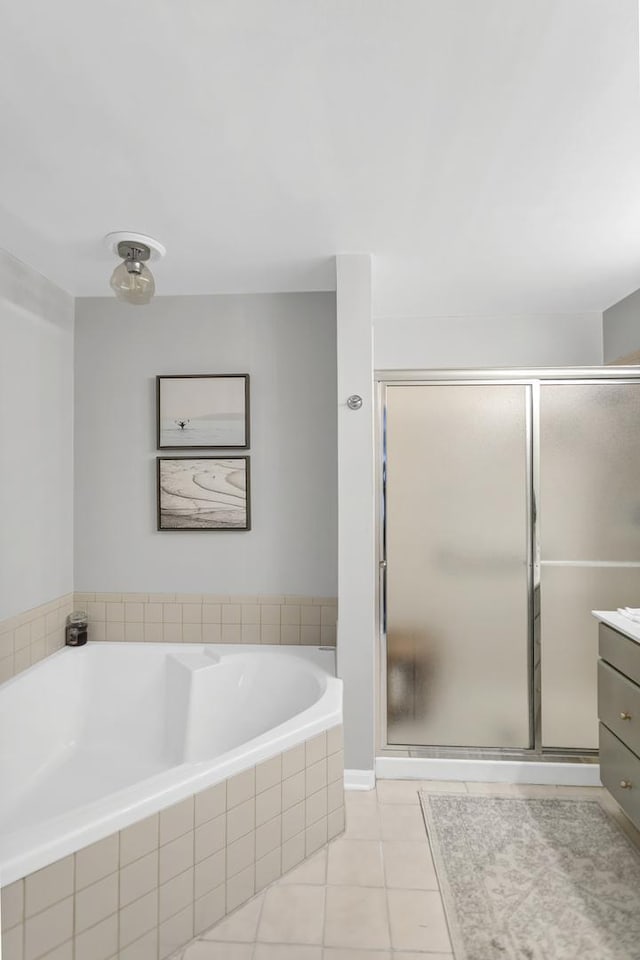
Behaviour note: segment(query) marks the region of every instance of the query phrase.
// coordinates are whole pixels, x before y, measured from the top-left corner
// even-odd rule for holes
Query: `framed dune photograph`
[[[177,375],[157,376],[157,444],[159,449],[170,448],[249,449],[249,374],[225,375],[212,374],[207,375]]]
[[[191,458],[187,457],[167,458],[157,457],[158,515],[158,530],[251,530],[250,501],[250,472],[248,456],[224,458],[211,457]]]

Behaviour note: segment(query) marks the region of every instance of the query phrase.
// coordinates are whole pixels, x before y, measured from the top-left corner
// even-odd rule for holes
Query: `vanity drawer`
[[[602,724],[600,724],[600,775],[603,784],[616,800],[635,825],[640,828],[640,759],[633,753]],[[622,787],[621,783],[631,784],[626,788]]]
[[[598,663],[598,711],[599,719],[621,740],[633,751],[640,756],[640,687],[615,670],[601,659]]]
[[[640,644],[624,636],[606,625],[601,623],[599,627],[599,653],[602,658],[640,685]]]

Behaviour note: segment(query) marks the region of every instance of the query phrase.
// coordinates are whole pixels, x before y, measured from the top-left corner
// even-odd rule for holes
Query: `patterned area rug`
[[[640,960],[640,856],[622,831],[595,800],[538,799],[422,793],[421,798],[427,829],[447,914],[456,960]]]

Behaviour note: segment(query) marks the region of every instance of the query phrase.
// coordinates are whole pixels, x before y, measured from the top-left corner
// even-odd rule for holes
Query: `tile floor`
[[[274,884],[206,933],[177,956],[183,960],[453,960],[445,916],[418,800],[418,790],[526,795],[602,796],[605,792],[598,788],[557,788],[457,782],[379,781],[375,791],[346,793],[347,823],[344,835]],[[638,835],[611,801],[607,805],[616,813],[622,825],[637,842]]]

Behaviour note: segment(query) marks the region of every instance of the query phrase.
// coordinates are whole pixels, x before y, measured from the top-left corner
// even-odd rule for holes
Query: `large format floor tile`
[[[376,789],[378,802],[387,804],[394,803],[418,803],[418,795],[420,788],[420,781],[413,780],[409,781],[403,780],[382,780],[377,783]]]
[[[382,840],[417,840],[427,843],[427,837],[421,808],[418,804],[414,805],[394,804],[381,804],[380,809],[380,835]]]
[[[428,844],[417,843],[413,840],[388,840],[381,843],[383,858],[385,879],[387,888],[437,890],[438,884],[435,869]]]
[[[327,861],[327,849],[322,849],[301,864],[282,876],[278,881],[278,885],[305,884],[323,885],[326,883]]]
[[[199,940],[189,946],[183,954],[183,960],[253,960],[254,944],[237,944],[222,942],[216,942]]]
[[[342,838],[332,843],[328,851],[327,883],[331,885],[344,885],[372,887],[384,887],[384,877],[381,846],[378,840],[357,840]]]
[[[375,790],[369,793],[359,792],[354,792],[354,799],[346,802],[346,809],[345,838],[354,839],[376,840],[380,838],[380,822],[379,807],[375,800]],[[372,802],[369,798],[370,794],[374,798]]]
[[[435,953],[430,951],[426,953],[422,952],[413,952],[397,951],[393,953],[393,960],[454,960],[454,957],[452,953]]]
[[[419,793],[422,789],[429,792],[462,793],[467,793],[467,784],[462,781],[429,781],[407,780],[381,780],[377,782],[376,790],[378,802],[385,804],[419,804]]]
[[[550,789],[516,785],[428,781],[378,781],[377,790],[346,793],[346,825],[345,834],[288,873],[206,933],[179,955],[184,960],[453,960],[446,919],[419,802],[419,791],[508,795],[533,795]],[[595,788],[557,788],[556,795],[582,795],[594,797],[601,792]]]
[[[325,902],[325,888],[320,885],[276,885],[267,890],[258,929],[257,940],[264,943],[303,944],[321,944],[323,937]]]
[[[323,960],[391,960],[392,954],[386,951],[378,951],[343,948],[337,948],[325,947],[323,956]],[[422,954],[422,960],[430,960],[430,958],[426,958]]]
[[[252,960],[322,960],[322,953],[323,951],[321,946],[313,946],[277,944],[263,944],[259,943],[255,945],[255,951]]]
[[[395,950],[434,951],[450,951],[451,945],[442,901],[439,893],[435,891],[407,890],[394,890],[387,891],[392,945]]]
[[[327,891],[326,919],[324,941],[326,946],[339,946],[356,948],[389,949],[390,941],[386,896],[385,890],[359,886],[328,886]]]

